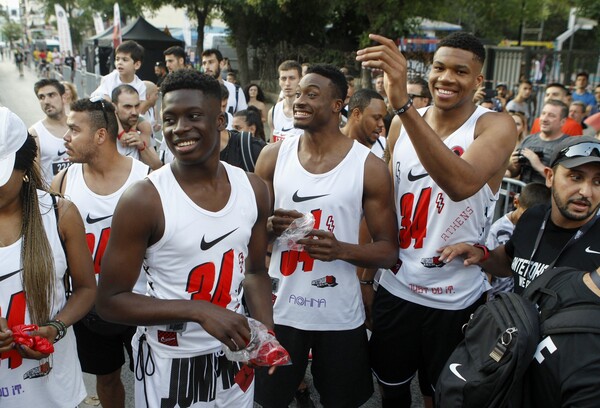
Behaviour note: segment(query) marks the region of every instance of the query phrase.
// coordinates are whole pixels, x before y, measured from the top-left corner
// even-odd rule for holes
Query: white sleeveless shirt
[[[294,128],[293,117],[289,117],[285,115],[284,110],[284,101],[279,101],[273,108],[273,114],[272,121],[274,130],[272,136],[272,142],[276,142],[284,139],[287,137],[299,136],[305,132],[301,129]]]
[[[119,199],[126,189],[136,181],[144,179],[149,174],[149,167],[138,160],[131,159],[132,165],[129,176],[123,185],[112,194],[100,195],[92,191],[87,185],[83,176],[83,164],[75,163],[67,170],[66,177],[65,197],[75,203],[82,216],[86,233],[86,238],[94,263],[94,268],[97,281],[100,271],[102,258],[110,235],[112,218]],[[146,279],[144,273],[141,272],[133,291],[142,294],[146,294]]]
[[[252,229],[256,222],[258,215],[255,195],[246,172],[221,161],[227,172],[231,187],[231,192],[227,203],[221,210],[214,212],[206,210],[195,204],[183,190],[175,178],[170,165],[166,165],[147,176],[159,193],[165,221],[163,237],[147,249],[144,263],[149,283],[149,295],[159,299],[171,299],[204,300],[233,311],[239,311],[241,303],[241,285],[245,271],[245,263]],[[145,332],[149,344],[153,351],[162,357],[188,357],[219,351],[223,345],[204,330],[198,323],[186,322],[182,330],[175,331],[168,326],[138,327],[138,336]]]
[[[361,294],[355,266],[344,261],[324,262],[312,259],[306,252],[288,250],[281,241],[275,240],[268,272],[274,281],[274,319],[276,324],[285,325],[304,330],[348,330],[356,328],[364,322],[365,317]],[[347,156],[333,169],[324,174],[313,174],[305,170],[299,161],[297,151],[301,137],[285,139],[280,148],[276,163],[273,181],[275,199],[274,208],[292,209],[304,213],[312,212],[315,217],[315,228],[332,232],[339,241],[358,244],[359,223],[362,217],[364,166],[370,150],[355,141]]]
[[[400,269],[395,272],[387,270],[382,274],[380,284],[391,293],[408,301],[429,307],[448,310],[461,310],[473,304],[490,287],[476,264],[465,268],[462,258],[457,258],[447,264],[440,264],[437,260],[439,255],[437,248],[463,242],[472,244],[485,242],[498,194],[493,194],[487,183],[472,196],[460,202],[453,202],[431,178],[420,162],[408,135],[403,127],[394,149],[393,162],[396,206],[398,219],[400,248],[399,253]],[[460,156],[468,149],[474,139],[477,120],[490,110],[478,107],[462,126],[444,140],[444,144]],[[418,110],[422,116],[428,108],[423,108]]]
[[[3,390],[0,396],[0,407],[5,408],[44,407],[75,407],[87,396],[78,359],[73,331],[69,329],[65,337],[54,345],[55,351],[50,359],[41,361],[21,358],[16,351],[0,354],[0,386]],[[8,320],[8,328],[20,324],[31,324],[22,283],[22,273],[21,254],[22,238],[18,241],[7,247],[0,247],[0,315]],[[50,194],[38,190],[38,195],[44,228],[53,252],[55,272],[55,290],[51,312],[51,316],[55,317],[66,304],[65,291],[63,280],[67,266],[66,257],[58,233],[56,216]],[[50,366],[53,368],[45,375],[40,374]]]
[[[66,153],[63,139],[55,136],[47,130],[42,121],[37,121],[32,127],[37,134],[38,138],[40,153],[40,164],[42,175],[46,182],[50,185],[54,176],[64,169],[70,166],[69,156]]]

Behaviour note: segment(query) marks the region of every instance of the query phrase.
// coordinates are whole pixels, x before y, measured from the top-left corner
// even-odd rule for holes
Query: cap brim
[[[7,183],[11,176],[14,168],[15,159],[16,153],[10,153],[5,157],[0,160],[0,187],[4,186]]]
[[[559,161],[558,165],[559,164],[564,167],[570,169],[586,164],[593,163],[600,163],[600,157],[594,156],[586,156],[584,157],[579,157],[569,158],[565,160]]]

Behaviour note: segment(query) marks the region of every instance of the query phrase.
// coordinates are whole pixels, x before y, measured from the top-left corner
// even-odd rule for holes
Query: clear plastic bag
[[[284,349],[271,332],[260,322],[252,318],[248,318],[248,322],[251,330],[251,339],[247,346],[243,349],[238,351],[233,351],[223,344],[223,349],[227,358],[231,361],[235,361],[247,363],[257,366],[276,366],[291,365],[291,360],[288,352]]]
[[[284,243],[288,250],[302,251],[305,247],[302,245],[297,243],[297,241],[305,237],[313,230],[315,222],[313,214],[309,212],[303,215],[302,217],[294,219],[286,230],[281,235],[277,240]]]

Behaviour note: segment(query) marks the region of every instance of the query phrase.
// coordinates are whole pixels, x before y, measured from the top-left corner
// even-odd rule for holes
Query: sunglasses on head
[[[418,97],[419,98],[425,98],[425,96],[423,95],[415,94],[411,94],[409,93],[408,95],[410,99],[413,99]]]
[[[600,143],[588,142],[582,143],[567,147],[561,150],[558,155],[554,163],[558,162],[565,158],[586,157],[594,156],[596,157],[600,157]]]
[[[107,128],[109,123],[108,118],[106,112],[106,107],[105,105],[106,101],[100,96],[94,96],[89,98],[90,102],[95,103],[99,103],[101,106],[102,113],[106,123]]]

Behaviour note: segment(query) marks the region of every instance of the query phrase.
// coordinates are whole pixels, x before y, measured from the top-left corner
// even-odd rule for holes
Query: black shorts
[[[125,359],[124,349],[127,351],[130,362],[130,370],[133,370],[133,361],[131,341],[137,327],[132,327],[121,334],[114,336],[105,336],[97,334],[91,331],[81,322],[76,322],[73,327],[77,342],[77,348],[79,359],[83,372],[96,375],[106,375],[112,373],[123,366]]]
[[[278,367],[274,375],[269,376],[266,369],[256,369],[255,401],[265,408],[273,408],[288,407],[292,400],[297,389],[304,377],[308,361],[308,353],[312,348],[312,362],[311,369],[315,387],[320,395],[322,405],[328,407],[342,407],[346,408],[357,407],[365,403],[373,393],[373,379],[369,368],[367,335],[364,325],[352,330],[338,331],[308,331],[296,329],[288,326],[275,325],[275,332],[278,340],[290,354],[292,362],[291,366]]]
[[[455,348],[464,338],[462,327],[468,320],[477,307],[484,303],[485,296],[464,310],[448,310],[436,309],[416,304],[395,296],[380,286],[375,296],[372,313],[373,319],[373,332],[369,342],[371,365],[374,373],[385,394],[390,397],[396,397],[406,392],[416,372],[419,371],[419,383],[423,395],[433,396],[436,383],[444,365]]]

